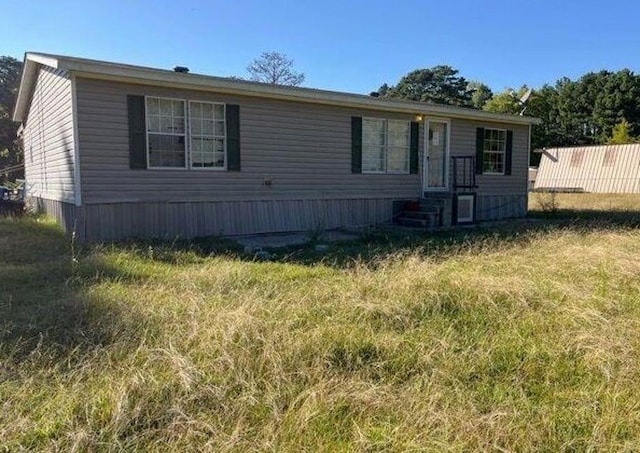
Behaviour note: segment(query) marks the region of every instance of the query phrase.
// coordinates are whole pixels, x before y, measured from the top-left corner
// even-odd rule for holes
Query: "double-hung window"
[[[362,127],[362,169],[363,173],[385,173],[386,138],[386,121],[383,119],[363,118]]]
[[[148,97],[146,101],[146,116],[147,128],[148,168],[184,168],[186,164],[186,102],[182,100]]]
[[[362,123],[362,173],[390,173],[405,174],[409,173],[410,139],[411,127],[408,121],[373,118],[363,118]]]
[[[192,101],[151,97],[146,97],[147,164],[148,168],[181,168],[204,169],[225,169],[226,159],[226,137],[225,104],[219,103]]]
[[[189,101],[190,127],[190,146],[191,168],[209,168],[224,169],[225,165],[225,105],[216,103],[198,102]]]
[[[483,151],[483,174],[505,174],[506,147],[507,137],[507,131],[499,129],[490,129],[488,128],[484,130]]]

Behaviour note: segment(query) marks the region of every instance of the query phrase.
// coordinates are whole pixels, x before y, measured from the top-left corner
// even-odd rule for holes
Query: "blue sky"
[[[385,82],[395,83],[401,76],[414,69],[442,64],[454,66],[466,79],[483,81],[497,91],[526,84],[536,87],[564,76],[575,78],[588,71],[604,69],[615,70],[626,68],[640,72],[640,1],[547,0],[523,2],[502,0],[445,2],[428,0],[415,1],[281,0],[259,1],[112,1],[96,0],[70,1],[0,0],[1,11],[8,13],[0,15],[0,54],[22,58],[24,51],[39,51],[165,68],[186,64],[194,72],[221,76],[246,75],[246,65],[264,51],[282,51],[295,61],[295,67],[307,75],[306,86],[367,94]]]

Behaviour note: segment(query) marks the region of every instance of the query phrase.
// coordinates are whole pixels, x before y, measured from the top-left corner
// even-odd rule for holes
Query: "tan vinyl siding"
[[[116,83],[78,78],[77,83],[77,96],[83,199],[85,203],[146,201],[195,201],[378,198],[417,198],[421,190],[420,175],[376,175],[351,173],[351,116],[375,116],[413,120],[414,115],[385,113],[273,100]],[[227,172],[200,170],[130,170],[126,98],[128,94],[157,96],[240,104],[242,172]]]
[[[626,145],[611,145],[549,149],[543,152],[535,183],[535,189],[576,190],[588,192],[611,193],[640,193],[640,144],[628,144]],[[573,153],[581,153],[576,154],[576,159],[572,162]],[[582,153],[581,159],[577,158]]]
[[[66,72],[46,67],[39,71],[27,117],[24,123],[23,139],[25,162],[26,196],[73,203],[75,199],[74,170],[74,148],[71,80]]]
[[[477,193],[489,195],[502,195],[506,194],[517,195],[527,194],[529,155],[529,127],[520,125],[509,125],[487,122],[483,122],[453,119],[452,124],[451,145],[451,156],[476,156],[476,131],[478,127],[513,130],[513,138],[512,171],[511,175],[476,175]]]

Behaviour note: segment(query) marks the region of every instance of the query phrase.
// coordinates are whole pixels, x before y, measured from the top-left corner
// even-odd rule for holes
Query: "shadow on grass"
[[[444,260],[465,251],[476,250],[480,253],[487,253],[511,246],[525,246],[547,234],[552,234],[562,231],[570,231],[580,234],[585,234],[597,231],[628,231],[640,228],[640,213],[615,212],[606,215],[596,211],[591,212],[583,211],[579,213],[573,212],[559,212],[553,215],[535,216],[525,219],[480,224],[470,228],[463,228],[437,232],[427,232],[399,230],[372,230],[364,234],[360,240],[335,244],[331,245],[327,253],[319,253],[314,250],[313,243],[303,247],[273,250],[273,259],[301,264],[310,265],[321,263],[339,267],[343,267],[358,263],[373,267],[391,256],[401,254],[415,254],[438,260]]]
[[[35,218],[0,219],[0,381],[12,364],[28,361],[35,368],[44,368],[56,363],[62,358],[68,359],[70,355],[78,357],[126,337],[126,332],[135,332],[135,326],[139,321],[132,312],[122,313],[115,304],[104,303],[90,291],[91,285],[106,279],[131,279],[136,277],[130,274],[124,275],[117,269],[106,264],[98,256],[83,258],[79,265],[73,258],[69,239],[51,222]]]
[[[573,228],[614,229],[634,229],[640,227],[640,204],[636,210],[629,210],[611,209],[607,210],[597,209],[559,209],[554,212],[545,212],[538,210],[531,210],[529,213],[529,218],[564,223]]]
[[[358,240],[330,243],[327,251],[319,252],[315,250],[317,239],[301,246],[266,248],[270,255],[267,261],[305,265],[326,265],[339,268],[346,268],[356,264],[374,267],[390,256],[401,254],[416,254],[437,259],[443,259],[458,254],[463,250],[476,250],[486,252],[513,245],[527,245],[542,235],[562,231],[571,231],[582,234],[597,231],[622,231],[640,229],[640,211],[564,210],[553,213],[531,212],[528,219],[485,223],[472,227],[433,232],[395,228],[372,228],[361,231]],[[191,240],[160,241],[156,240],[138,240],[119,243],[116,247],[123,247],[147,257],[168,263],[182,263],[215,255],[222,255],[245,261],[265,261],[252,254],[243,253],[241,246],[234,241],[218,237],[205,237]]]

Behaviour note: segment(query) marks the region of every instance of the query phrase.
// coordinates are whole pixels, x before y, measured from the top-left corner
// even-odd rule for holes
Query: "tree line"
[[[510,88],[495,94],[484,82],[470,81],[459,75],[459,71],[449,66],[436,66],[431,68],[415,70],[402,77],[396,85],[383,84],[373,95],[479,109],[490,112],[533,116],[541,119],[543,123],[532,128],[532,148],[546,148],[550,147],[614,143],[618,144],[635,142],[640,134],[640,77],[627,68],[616,72],[604,70],[597,72],[590,72],[575,80],[565,77],[552,84],[545,84],[542,88],[530,90],[526,85],[516,90]]]
[[[0,185],[4,179],[15,180],[16,177],[23,177],[23,171],[8,173],[4,173],[3,169],[12,167],[23,162],[22,151],[22,147],[16,136],[17,135],[18,125],[12,121],[13,107],[14,107],[22,70],[22,62],[19,61],[9,56],[0,56]]]
[[[415,70],[405,75],[394,85],[383,83],[371,96],[395,98],[478,109],[490,112],[533,116],[541,119],[543,123],[532,128],[532,148],[635,142],[640,135],[640,76],[630,70],[590,72],[575,80],[565,77],[555,82],[532,90],[525,85],[515,90],[510,88],[495,94],[488,85],[478,81],[470,81],[461,76],[455,68],[445,65]],[[3,179],[2,169],[20,164],[23,160],[21,146],[16,137],[18,125],[11,120],[23,64],[11,56],[0,56],[0,179]],[[294,86],[304,83],[305,75],[294,70],[293,60],[279,52],[265,52],[247,67],[251,80],[266,83]],[[21,177],[21,173],[13,173],[10,178]]]

